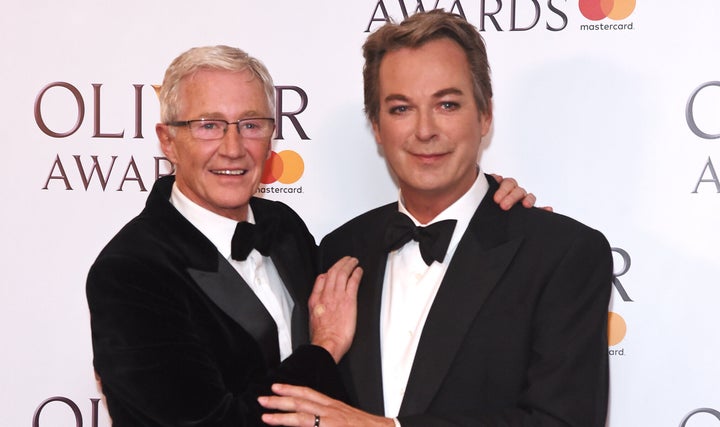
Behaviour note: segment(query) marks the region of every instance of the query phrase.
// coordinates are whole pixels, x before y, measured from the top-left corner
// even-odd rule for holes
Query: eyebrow
[[[385,102],[392,101],[406,101],[409,99],[405,96],[400,94],[391,94],[387,96],[384,99]]]
[[[248,110],[250,111],[245,111],[240,114],[237,119],[255,118],[262,117],[272,117],[272,112],[268,115],[263,114],[255,110]],[[199,114],[199,118],[200,117],[207,119],[220,119],[225,120],[225,114],[218,112],[204,112]]]
[[[441,98],[448,95],[464,95],[463,91],[459,89],[454,87],[449,87],[451,88],[442,89],[432,94],[432,98]],[[407,102],[408,98],[404,95],[400,94],[390,94],[384,98],[384,102],[395,101],[403,101]]]
[[[434,99],[435,98],[440,98],[447,95],[464,95],[463,91],[457,88],[453,87],[452,87],[450,88],[443,89],[433,94]]]

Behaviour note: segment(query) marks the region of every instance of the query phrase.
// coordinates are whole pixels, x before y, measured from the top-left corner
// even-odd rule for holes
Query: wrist
[[[337,365],[344,354],[344,353],[339,350],[337,345],[334,341],[330,340],[312,340],[311,344],[324,349],[333,359]]]

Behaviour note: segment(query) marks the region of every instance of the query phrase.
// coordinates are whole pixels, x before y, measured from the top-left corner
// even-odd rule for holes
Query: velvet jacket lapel
[[[145,213],[158,220],[158,226],[164,228],[170,242],[178,249],[179,255],[186,258],[187,272],[199,287],[219,308],[247,331],[257,342],[261,348],[268,366],[276,366],[280,361],[276,326],[272,318],[258,298],[229,262],[222,257],[213,244],[175,209],[169,201],[174,177],[170,176],[156,181],[147,203]]]

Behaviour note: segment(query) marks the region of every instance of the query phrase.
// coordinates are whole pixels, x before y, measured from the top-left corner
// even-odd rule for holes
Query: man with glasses
[[[87,282],[95,366],[114,426],[262,426],[257,396],[270,393],[270,383],[283,382],[308,386],[341,400],[346,398],[335,366],[349,347],[354,332],[356,307],[355,298],[362,271],[356,258],[344,257],[316,279],[318,261],[315,241],[303,222],[287,205],[253,197],[259,185],[274,129],[274,88],[269,74],[260,62],[235,48],[219,46],[191,49],[175,59],[166,72],[160,93],[161,122],[155,126],[162,150],[175,167],[175,175],[159,179],[153,187],[144,210],[130,222],[105,247],[90,270]],[[510,205],[526,194],[510,179],[503,184]]]
[[[342,399],[344,394],[335,366],[348,347],[354,331],[355,294],[361,272],[356,259],[347,257],[317,278],[315,290],[310,292],[317,275],[316,242],[301,219],[285,204],[252,197],[258,187],[274,130],[274,87],[265,66],[239,49],[220,46],[192,49],[179,56],[167,70],[160,93],[162,123],[155,126],[163,152],[175,166],[176,174],[156,181],[143,212],[124,227],[101,252],[87,276],[87,294],[91,317],[94,364],[115,427],[200,425],[205,426],[261,426],[257,395],[269,392],[270,382],[280,380],[311,386]],[[313,309],[311,316],[307,310],[308,298]]]

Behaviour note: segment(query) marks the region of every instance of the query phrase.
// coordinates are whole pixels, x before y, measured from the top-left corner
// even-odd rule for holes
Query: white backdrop
[[[282,91],[283,112],[293,112],[308,139],[303,139],[288,118],[283,119],[283,137],[273,150],[300,157],[305,168],[289,167],[301,177],[267,184],[266,196],[287,202],[304,217],[317,238],[358,213],[394,199],[396,192],[362,114],[360,47],[368,32],[380,26],[384,12],[398,20],[403,17],[402,0],[306,1],[139,1],[41,0],[5,5],[0,16],[1,87],[0,108],[1,175],[0,318],[0,426],[109,426],[93,377],[88,313],[84,291],[85,275],[96,254],[118,229],[141,209],[156,176],[158,102],[151,85],[160,83],[165,68],[174,57],[191,46],[214,44],[237,45],[266,62],[278,85],[295,87]],[[720,4],[717,0],[671,1],[617,0],[609,18],[591,20],[581,14],[600,0],[425,0],[424,8],[442,7],[463,13],[470,22],[484,30],[493,71],[495,112],[494,129],[482,161],[484,170],[512,176],[540,197],[538,201],[604,232],[615,249],[617,279],[610,309],[626,328],[612,327],[610,427],[662,426],[720,427],[720,309],[720,180]],[[417,9],[416,0],[405,0],[408,14]],[[160,173],[166,173],[166,163],[160,160]]]

